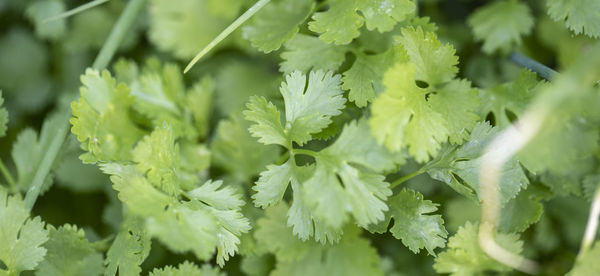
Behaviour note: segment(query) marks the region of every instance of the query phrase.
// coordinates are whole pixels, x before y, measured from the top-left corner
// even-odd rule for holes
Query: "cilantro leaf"
[[[433,266],[437,273],[450,273],[450,275],[474,275],[492,271],[497,272],[510,272],[511,268],[499,263],[487,255],[480,247],[478,240],[478,224],[473,224],[469,222],[459,229],[458,232],[448,240],[448,249],[438,255]],[[518,255],[522,250],[523,244],[519,239],[518,235],[498,233],[495,238],[498,244],[507,250]]]
[[[256,141],[250,134],[248,130],[249,122],[243,119],[239,111],[226,120],[221,120],[217,126],[215,135],[210,146],[211,154],[214,163],[228,172],[232,178],[238,181],[247,181],[261,172],[269,164],[273,162],[278,158],[279,150],[274,146],[265,146]]]
[[[0,189],[0,259],[6,268],[0,269],[0,273],[10,275],[19,273],[26,270],[34,270],[46,255],[47,251],[42,245],[48,240],[48,231],[44,229],[44,222],[38,217],[31,219],[29,212],[21,198],[18,196],[9,196],[4,189]]]
[[[166,266],[161,269],[156,268],[150,272],[149,276],[225,276],[225,273],[220,272],[218,268],[214,268],[207,264],[204,265],[200,268],[191,262],[185,261],[176,268],[172,266]]]
[[[130,121],[128,111],[133,101],[127,86],[123,84],[117,85],[115,80],[108,71],[99,72],[89,68],[81,78],[83,85],[81,89],[81,97],[71,105],[75,117],[71,118],[72,131],[81,143],[81,148],[87,152],[79,157],[87,163],[127,160],[131,160],[131,150],[143,133]]]
[[[376,99],[371,107],[372,115],[370,123],[374,135],[380,143],[384,144],[393,151],[399,151],[405,147],[409,146],[409,152],[419,162],[427,161],[438,153],[441,143],[445,142],[449,137],[452,142],[459,143],[465,138],[465,132],[474,125],[477,118],[474,112],[479,104],[476,91],[470,88],[470,84],[465,81],[455,80],[438,88],[433,87],[421,88],[415,84],[416,67],[411,63],[398,63],[385,73],[383,81],[387,90]],[[448,108],[447,102],[458,103],[461,107]],[[450,124],[449,120],[453,120]]]
[[[595,242],[585,254],[579,259],[577,261],[575,265],[572,270],[567,275],[574,276],[579,276],[592,275],[600,271],[600,263],[597,261],[600,256],[600,247],[598,242]]]
[[[360,236],[360,231],[355,227],[344,228],[344,235],[338,244],[322,246],[312,241],[303,241],[296,238],[285,222],[288,209],[285,203],[267,208],[265,217],[258,220],[258,228],[254,235],[262,249],[275,255],[276,261],[275,269],[271,275],[316,275],[320,274],[331,275],[382,275],[378,266],[379,259],[375,249],[371,247],[368,241]]]
[[[179,168],[180,158],[179,147],[175,142],[175,138],[169,125],[165,124],[163,127],[155,129],[150,135],[145,137],[137,144],[132,153],[132,160],[137,163],[137,167],[139,172],[146,175],[149,182],[153,185],[169,195],[173,195],[179,192]]]
[[[459,193],[472,199],[477,202],[482,199],[479,193],[479,162],[484,149],[494,138],[498,132],[498,127],[492,127],[487,123],[478,123],[473,129],[470,137],[468,141],[459,147],[448,147],[435,159],[431,162],[427,171],[432,178],[442,181],[449,185]],[[501,174],[500,201],[503,205],[513,198],[523,189],[527,188],[529,181],[518,160],[513,158],[503,166]],[[475,191],[479,198],[477,199],[473,198],[471,190]],[[462,183],[466,183],[467,187]]]
[[[468,23],[472,30],[477,41],[484,41],[483,47],[483,51],[487,53],[492,53],[499,49],[506,52],[514,45],[519,45],[521,42],[521,35],[526,35],[530,33],[534,25],[534,21],[529,8],[526,4],[513,0],[508,1],[501,1],[493,2],[478,9],[469,17]]]
[[[582,33],[590,37],[596,38],[600,36],[600,4],[598,1],[590,0],[577,0],[573,1],[567,0],[548,0],[546,1],[548,8],[548,13],[553,20],[558,21],[565,21],[567,27],[576,34]]]
[[[244,38],[249,39],[253,46],[266,53],[271,52],[280,48],[282,44],[294,36],[299,30],[299,25],[307,19],[314,6],[314,2],[309,0],[280,0],[272,3],[266,6],[254,16],[250,23],[242,29]]]
[[[410,189],[403,189],[401,192],[389,199],[390,209],[389,214],[387,214],[382,227],[386,231],[392,217],[394,219],[394,223],[390,230],[394,237],[402,240],[403,244],[415,253],[419,253],[420,249],[425,248],[430,255],[435,255],[434,249],[440,247],[445,247],[445,243],[448,233],[444,227],[444,221],[440,215],[433,215],[429,213],[437,211],[437,205],[428,200],[424,200],[422,194]]]
[[[319,33],[322,40],[328,43],[334,43],[340,45],[347,44],[360,35],[359,29],[366,21],[366,26],[368,30],[372,30],[376,29],[380,32],[384,32],[391,31],[397,22],[405,20],[408,15],[414,12],[415,8],[414,2],[407,0],[394,0],[390,1],[380,0],[335,0],[329,2],[330,7],[327,11],[315,13],[309,23],[309,29],[314,32]]]
[[[125,226],[123,230],[118,233],[107,253],[105,263],[106,267],[104,275],[116,275],[118,270],[119,275],[139,275],[141,272],[141,265],[145,258],[149,255],[151,242],[150,238],[144,229],[142,221],[138,219],[128,219],[124,224]]]
[[[174,1],[170,0],[153,0],[148,2],[151,8],[149,10],[150,24],[148,32],[148,36],[151,42],[158,48],[164,51],[168,51],[173,53],[175,57],[182,59],[192,58],[198,50],[205,46],[224,29],[227,27],[231,19],[219,16],[210,12],[208,1],[204,0],[178,0]]]
[[[65,11],[65,6],[64,2],[55,0],[44,0],[42,1],[36,1],[29,4],[25,13],[28,19],[34,24],[36,35],[41,38],[46,38],[52,40],[56,40],[61,38],[65,35],[67,30],[66,22],[65,18],[46,22],[46,19],[62,13]]]
[[[19,134],[11,152],[17,171],[17,186],[23,191],[28,191],[33,184],[34,176],[40,165],[45,154],[51,146],[51,142],[55,136],[56,130],[64,125],[66,121],[65,116],[61,116],[59,112],[48,117],[44,122],[39,136],[33,129],[28,128],[22,131]],[[40,192],[44,192],[49,189],[53,182],[52,175],[47,175]]]
[[[283,60],[280,64],[280,71],[288,73],[298,70],[302,72],[306,72],[310,70],[323,70],[328,71],[337,69],[341,66],[345,59],[345,53],[349,48],[346,46],[340,46],[326,43],[315,37],[303,34],[297,34],[284,44],[284,51],[280,54]]]
[[[442,45],[434,32],[425,31],[420,27],[406,27],[401,30],[402,35],[396,37],[396,41],[403,46],[415,68],[416,79],[426,82],[430,86],[434,86],[450,80],[455,76],[458,71],[457,65],[458,63],[458,58],[455,54],[455,50],[452,45],[448,44]]]
[[[482,102],[479,113],[486,117],[490,113],[494,114],[494,119],[497,126],[503,128],[511,124],[511,119],[509,115],[513,114],[518,117],[525,111],[528,105],[538,91],[545,84],[542,82],[538,82],[536,73],[526,70],[522,70],[518,77],[514,81],[501,84],[491,88],[480,90],[481,94]]]
[[[339,115],[346,101],[343,97],[340,83],[341,77],[330,72],[316,71],[311,72],[307,82],[306,75],[296,71],[286,76],[286,80],[282,85],[280,90],[285,102],[285,126],[283,131],[287,138],[283,146],[287,147],[288,143],[295,142],[302,146],[313,138],[311,134],[319,132],[331,123],[331,117]],[[244,111],[247,120],[257,123],[249,129],[254,137],[258,137],[265,144],[279,143],[283,141],[280,128],[281,124],[280,119],[276,117],[277,110],[273,105],[269,105],[264,99],[254,98],[247,104],[248,110]]]
[[[375,87],[380,86],[385,71],[395,63],[401,61],[407,61],[407,57],[397,49],[392,47],[383,53],[375,55],[367,55],[360,53],[357,54],[357,58],[350,69],[343,73],[343,83],[342,87],[346,90],[349,90],[348,99],[354,102],[358,107],[362,107],[366,106],[368,102],[372,101],[375,97]]]
[[[92,244],[85,237],[84,231],[75,226],[66,224],[58,228],[48,226],[49,240],[43,245],[48,251],[44,261],[40,263],[36,273],[40,275],[101,275],[103,270],[103,257],[102,253],[97,251]]]

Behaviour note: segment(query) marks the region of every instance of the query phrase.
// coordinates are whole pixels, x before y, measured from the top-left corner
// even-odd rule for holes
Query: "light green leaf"
[[[461,227],[455,235],[449,239],[448,245],[448,249],[438,255],[434,264],[434,269],[439,273],[448,273],[451,275],[478,275],[487,272],[510,272],[511,268],[500,263],[489,257],[481,248],[478,241],[478,224],[472,224],[468,222],[465,226]],[[521,253],[523,245],[517,234],[508,234],[498,233],[495,238],[497,243],[505,249],[515,254]]]
[[[547,0],[548,14],[556,21],[565,21],[567,27],[576,34],[582,33],[590,37],[596,38],[600,36],[600,2],[593,0]]]
[[[51,21],[46,21],[47,19],[65,12],[65,6],[64,2],[57,0],[44,0],[42,1],[36,1],[31,3],[26,10],[25,14],[30,21],[34,24],[36,35],[41,38],[47,38],[45,39],[55,40],[63,37],[67,30],[66,22],[65,18]]]
[[[334,71],[341,66],[345,59],[345,54],[348,49],[348,46],[339,46],[326,43],[316,37],[303,34],[297,34],[284,44],[284,51],[280,54],[283,60],[280,64],[280,71],[286,73],[290,73],[296,70],[303,72],[307,72],[312,69],[317,70]]]
[[[578,260],[573,268],[567,275],[572,276],[581,276],[594,275],[600,271],[600,262],[598,262],[598,258],[600,258],[600,247],[598,242],[595,242],[587,252]]]
[[[334,0],[329,2],[330,7],[327,11],[315,13],[312,17],[313,21],[309,22],[309,29],[314,32],[319,33],[322,40],[328,43],[334,43],[340,45],[347,44],[360,35],[359,28],[366,22],[367,29],[372,30],[376,29],[380,32],[384,32],[391,31],[397,22],[405,20],[407,16],[414,12],[415,8],[415,4],[411,1],[407,0]]]
[[[72,131],[81,143],[82,150],[89,151],[79,157],[86,163],[95,163],[99,161],[107,162],[112,161],[131,160],[131,150],[141,137],[143,132],[129,119],[129,110],[134,99],[129,95],[129,88],[123,84],[117,85],[115,79],[111,77],[109,71],[103,71],[101,76],[97,70],[88,69],[81,79],[84,86],[80,89],[81,93],[79,100],[72,103],[73,117],[71,119]]]
[[[252,20],[242,29],[244,38],[249,39],[253,46],[266,53],[279,49],[283,43],[287,41],[295,35],[299,30],[299,25],[307,18],[314,7],[314,2],[310,0],[279,0],[269,4],[253,16]]]
[[[112,276],[116,275],[118,270],[119,275],[140,275],[142,270],[140,266],[149,254],[151,246],[150,238],[144,229],[142,221],[137,219],[128,219],[124,224],[125,226],[123,230],[118,233],[107,253],[105,262],[106,268],[104,272],[104,276]]]
[[[149,182],[162,191],[170,195],[176,195],[179,191],[179,178],[180,154],[179,147],[175,142],[175,138],[169,125],[165,124],[162,127],[155,129],[150,135],[145,137],[137,144],[132,153],[132,160],[137,163],[136,167],[141,174],[146,174]]]
[[[407,189],[403,189],[402,191],[390,199],[390,211],[389,216],[394,219],[394,223],[390,230],[394,237],[402,240],[403,244],[415,253],[419,253],[421,249],[425,248],[430,255],[435,255],[434,248],[444,248],[448,233],[444,227],[444,221],[440,215],[433,215],[429,213],[437,211],[437,205],[428,200],[424,200],[421,194],[413,190]]]
[[[267,170],[262,172],[253,189],[257,192],[252,197],[256,206],[263,208],[265,208],[278,202],[282,199],[287,187],[291,180],[292,176],[292,165],[290,159],[287,162],[281,165],[268,165]]]
[[[416,79],[427,83],[431,87],[450,80],[455,77],[458,70],[456,66],[458,63],[458,58],[455,54],[455,50],[451,44],[441,44],[434,32],[423,31],[421,27],[414,28],[412,27],[406,27],[401,30],[402,36],[396,37],[397,42],[401,44],[407,52],[410,60],[415,66]]]
[[[400,50],[395,47],[392,47],[385,52],[375,55],[368,55],[359,53],[356,60],[350,69],[343,73],[343,89],[349,90],[348,99],[354,102],[359,107],[363,107],[375,98],[376,92],[375,88],[382,85],[383,75],[388,68],[398,62],[404,61],[408,61],[408,57]]]
[[[257,123],[250,126],[249,130],[252,136],[259,138],[258,141],[266,145],[273,144],[278,144],[283,146],[287,146],[287,138],[281,123],[280,113],[276,106],[263,97],[256,96],[252,96],[246,105],[247,109],[243,112],[245,119]]]
[[[58,276],[65,275],[101,275],[103,271],[103,257],[102,253],[97,251],[89,241],[85,237],[84,231],[72,225],[66,224],[57,229],[51,226],[48,227],[49,235],[50,239],[43,245],[48,251],[44,261],[40,263],[35,275],[44,276],[49,276],[54,275]]]
[[[29,212],[21,198],[18,196],[9,196],[4,189],[0,189],[0,259],[6,268],[0,270],[0,274],[17,275],[22,271],[35,269],[45,256],[48,251],[42,246],[48,239],[48,231],[44,229],[44,222],[38,217],[31,219]]]
[[[150,272],[149,276],[225,276],[226,274],[222,272],[217,268],[214,268],[207,264],[204,265],[200,268],[191,262],[185,261],[176,268],[172,266],[166,266],[161,269],[156,268]]]
[[[484,41],[483,47],[483,51],[487,53],[492,53],[499,49],[505,52],[509,51],[513,46],[521,44],[521,36],[529,34],[533,28],[534,20],[527,4],[513,0],[506,1],[498,1],[490,3],[476,10],[473,14],[469,16],[468,23],[472,30],[477,41]]]

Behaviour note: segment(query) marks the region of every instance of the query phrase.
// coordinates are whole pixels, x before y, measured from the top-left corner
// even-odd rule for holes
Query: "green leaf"
[[[499,273],[506,272],[510,272],[511,268],[500,263],[489,257],[481,248],[478,241],[478,224],[472,224],[467,221],[467,224],[459,229],[457,233],[448,240],[448,249],[438,255],[433,266],[437,273],[448,273],[451,275],[478,275],[487,272],[495,272]],[[521,253],[523,245],[517,234],[508,234],[498,233],[495,238],[496,242],[502,247],[510,252],[517,254]]]
[[[162,191],[170,195],[176,195],[179,191],[179,177],[180,153],[178,145],[175,142],[175,138],[169,125],[166,124],[161,127],[154,130],[150,135],[143,138],[132,151],[132,160],[137,163],[136,167],[141,174],[146,174],[149,182]]]
[[[117,85],[115,79],[111,77],[109,71],[103,71],[101,76],[97,70],[87,69],[86,74],[81,77],[83,85],[80,99],[72,103],[73,117],[71,119],[72,131],[81,143],[82,150],[89,151],[79,157],[85,162],[90,163],[126,160],[131,160],[131,150],[143,134],[129,118],[129,110],[134,99],[129,95],[129,88],[123,84]]]
[[[61,39],[66,33],[67,29],[65,18],[51,21],[46,21],[47,19],[65,12],[65,6],[64,2],[56,0],[44,0],[42,1],[36,1],[31,3],[28,7],[25,13],[27,17],[34,25],[36,34],[38,37],[53,40]]]
[[[343,97],[340,83],[341,77],[330,72],[326,73],[322,71],[311,72],[307,83],[307,77],[298,71],[286,76],[286,80],[282,85],[280,90],[285,102],[285,127],[283,132],[288,138],[283,145],[287,147],[289,143],[294,142],[303,145],[312,139],[311,134],[318,133],[332,122],[330,117],[339,115],[346,101]],[[255,122],[250,128],[252,135],[259,138],[263,143],[282,142],[280,120],[277,116],[278,112],[274,105],[266,103],[266,99],[254,98],[249,103],[248,110],[244,112],[247,120]]]
[[[600,264],[597,259],[600,258],[600,247],[598,242],[595,242],[585,254],[578,260],[573,268],[567,275],[572,276],[580,276],[593,275],[600,271]]]
[[[247,109],[243,112],[245,119],[257,123],[250,126],[249,130],[253,136],[259,138],[258,141],[266,145],[273,144],[278,144],[283,146],[287,146],[287,138],[282,125],[281,124],[281,116],[279,111],[275,105],[270,102],[268,102],[266,98],[257,96],[252,96],[246,105]]]
[[[218,268],[214,268],[207,264],[205,264],[200,268],[191,262],[185,261],[176,268],[172,266],[166,266],[161,269],[156,268],[150,272],[149,276],[225,276],[226,274],[221,272]]]
[[[224,169],[229,173],[229,175],[238,181],[247,181],[259,174],[270,163],[275,162],[279,155],[279,149],[273,145],[269,146],[265,146],[256,141],[248,132],[249,122],[245,120],[238,114],[234,114],[231,119],[225,120],[221,120],[217,126],[216,133],[210,146],[212,158],[215,165]]]
[[[458,71],[457,65],[458,63],[458,58],[455,54],[455,50],[453,46],[449,44],[441,44],[434,32],[425,31],[420,27],[406,27],[401,30],[402,36],[396,37],[396,41],[404,47],[411,61],[415,66],[415,78],[425,82],[431,87],[450,80],[455,77]]]
[[[459,143],[465,138],[467,130],[473,126],[477,118],[474,112],[479,104],[476,91],[465,81],[455,80],[438,88],[430,86],[422,89],[415,84],[416,67],[411,63],[398,63],[386,72],[383,81],[386,87],[386,91],[376,99],[371,107],[372,115],[370,125],[374,135],[380,143],[384,144],[393,151],[399,151],[408,146],[409,153],[419,162],[424,162],[437,155],[441,146],[448,138],[455,143]],[[448,106],[448,102],[455,103],[459,106]]]
[[[345,59],[345,54],[348,49],[348,46],[339,46],[326,43],[316,37],[303,34],[297,34],[284,44],[284,51],[280,54],[283,60],[280,64],[280,71],[286,73],[290,73],[296,70],[303,72],[307,72],[312,69],[314,70],[335,71],[341,66]]]
[[[482,101],[480,112],[481,116],[486,116],[490,113],[494,114],[494,119],[497,126],[503,128],[511,124],[511,117],[516,116],[521,116],[535,95],[544,84],[543,82],[538,82],[536,73],[524,69],[514,81],[501,84],[492,88],[480,90]]]
[[[412,1],[406,0],[335,0],[329,2],[330,7],[327,11],[315,13],[312,17],[313,21],[309,22],[309,29],[314,32],[319,33],[322,40],[328,43],[334,43],[340,45],[347,44],[360,35],[359,29],[366,21],[366,26],[368,30],[372,30],[376,29],[380,32],[387,32],[392,30],[396,23],[405,20],[415,9],[415,5]]]
[[[28,128],[24,130],[19,134],[11,152],[17,171],[17,186],[23,191],[28,191],[32,184],[35,173],[38,169],[46,152],[49,150],[52,141],[55,137],[56,133],[56,129],[62,127],[66,119],[58,113],[48,116],[42,127],[41,132],[39,136],[33,129]],[[49,189],[53,182],[52,175],[47,175],[40,192],[44,192]]]
[[[112,276],[116,275],[118,270],[119,275],[140,275],[142,270],[140,266],[149,254],[151,246],[150,238],[144,229],[142,221],[137,219],[128,219],[124,224],[124,228],[117,235],[111,246],[106,254],[106,258],[105,262],[106,268],[104,272],[104,276]]]
[[[48,251],[42,246],[48,239],[48,231],[44,229],[44,223],[39,217],[29,218],[30,214],[23,201],[19,196],[9,196],[4,189],[0,189],[0,259],[6,268],[0,269],[0,274],[17,275],[22,271],[35,269],[45,256]]]
[[[262,52],[268,53],[278,49],[287,41],[295,35],[299,30],[299,25],[307,19],[314,6],[314,2],[309,0],[281,0],[274,1],[255,14],[249,24],[242,29],[244,38],[249,39],[254,47],[258,48]]]
[[[219,16],[210,12],[208,0],[153,0],[148,3],[152,8],[149,9],[150,24],[148,32],[148,36],[151,42],[156,45],[159,49],[173,53],[177,58],[184,59],[192,58],[196,53],[210,42],[224,29],[231,23],[231,19]]]
[[[257,192],[252,197],[256,206],[258,207],[265,208],[278,202],[282,199],[287,187],[291,180],[293,166],[290,159],[287,162],[279,166],[271,164],[267,166],[267,170],[262,172],[253,189]]]
[[[590,37],[596,38],[600,36],[600,2],[593,0],[547,0],[548,12],[551,18],[557,21],[565,21],[567,27],[576,34],[582,33]]]
[[[369,55],[358,53],[357,58],[350,69],[343,73],[343,89],[349,90],[348,99],[353,102],[359,107],[363,107],[375,98],[376,92],[375,88],[382,85],[383,75],[387,69],[397,62],[404,61],[408,59],[404,54],[395,47],[392,47],[385,52],[375,55]]]
[[[477,41],[484,41],[483,47],[483,51],[487,53],[492,53],[497,50],[501,50],[507,52],[515,45],[521,44],[521,36],[529,34],[533,27],[534,21],[529,8],[525,3],[518,2],[515,0],[499,1],[490,3],[478,9],[469,16],[468,23]]]
[[[437,211],[437,205],[428,200],[424,200],[422,194],[410,189],[404,189],[389,200],[390,210],[385,225],[389,224],[390,218],[394,218],[394,223],[390,230],[394,237],[402,240],[403,244],[415,253],[419,253],[421,249],[425,248],[430,255],[435,255],[434,248],[444,248],[448,233],[444,227],[444,221],[440,215],[433,215],[429,213]]]
[[[479,163],[485,147],[495,138],[498,131],[497,127],[492,127],[487,123],[479,123],[473,128],[469,140],[459,147],[446,147],[442,153],[435,159],[431,161],[427,171],[432,178],[442,181],[449,185],[458,192],[476,201],[482,200],[479,186]],[[516,196],[522,189],[526,189],[529,181],[518,160],[513,158],[504,165],[501,172],[500,203],[503,205]],[[471,189],[478,195],[478,199],[472,198]],[[463,185],[468,185],[468,188]]]
[[[84,231],[72,225],[66,224],[57,229],[51,226],[48,227],[49,235],[50,239],[43,245],[48,251],[45,260],[41,262],[36,272],[36,275],[101,275],[103,271],[103,257],[102,253],[97,251],[92,244],[85,237]]]
[[[2,96],[2,90],[0,90],[0,137],[6,136],[7,126],[9,118],[8,112],[5,107],[2,106],[4,102],[4,100]]]

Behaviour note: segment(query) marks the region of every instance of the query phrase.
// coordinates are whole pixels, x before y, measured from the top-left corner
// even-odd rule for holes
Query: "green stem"
[[[290,158],[290,152],[288,151],[286,151],[280,158],[277,162],[276,164],[280,165],[282,164]]]
[[[110,0],[94,0],[67,11],[54,16],[46,19],[42,22],[47,23],[53,21],[65,18],[84,11],[86,10],[102,4],[107,2]]]
[[[513,52],[510,56],[511,61],[536,73],[543,78],[550,81],[555,78],[559,74],[556,71],[531,58],[521,54],[517,52]]]
[[[293,154],[309,155],[307,156],[317,157],[318,153],[314,151],[310,150],[302,149],[294,149],[292,150]]]
[[[68,119],[70,116],[70,108],[65,108],[61,113],[63,124],[59,128],[55,130],[55,134],[52,139],[49,147],[41,161],[39,166],[36,171],[30,187],[26,194],[24,201],[28,209],[32,209],[38,197],[45,179],[49,173],[54,162],[64,142],[69,129]]]
[[[12,175],[8,169],[6,167],[3,161],[0,158],[0,170],[4,177],[7,181],[13,191],[16,191],[17,189],[16,181],[14,179]]]
[[[93,67],[99,70],[106,68],[110,62],[124,37],[131,28],[134,21],[147,0],[130,0],[127,4],[124,10],[117,21],[103,46],[95,60],[92,66]]]
[[[184,71],[184,74],[188,72],[197,62],[213,48],[223,40],[246,21],[250,18],[257,12],[270,2],[270,0],[260,0],[257,2],[243,14],[239,17],[224,30],[216,37],[203,49],[198,53],[186,67]]]
[[[390,188],[391,189],[392,189],[401,184],[409,180],[426,172],[426,170],[424,166],[423,168],[404,176],[399,178],[391,183]]]

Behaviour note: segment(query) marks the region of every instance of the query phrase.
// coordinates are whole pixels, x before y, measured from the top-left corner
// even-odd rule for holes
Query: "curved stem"
[[[17,190],[17,187],[16,182],[9,170],[6,167],[3,161],[0,158],[0,170],[4,177],[7,181],[11,188],[13,192]]]
[[[124,37],[131,28],[134,21],[147,0],[130,0],[114,26],[94,62],[92,67],[99,70],[106,68],[117,50]]]
[[[515,63],[532,71],[535,72],[543,78],[547,80],[551,80],[555,78],[559,73],[550,68],[535,60],[528,57],[517,52],[512,52],[510,56],[511,61],[515,62]]]
[[[308,156],[316,157],[319,154],[316,152],[311,150],[301,149],[294,149],[292,150],[293,154],[309,155]]]
[[[401,184],[409,180],[426,172],[426,168],[425,170],[423,166],[423,168],[404,176],[397,179],[390,184],[390,189],[392,189]]]
[[[216,37],[203,49],[193,58],[184,70],[184,74],[188,72],[197,62],[213,48],[217,45],[229,35],[246,21],[250,18],[267,4],[271,1],[269,0],[259,0],[243,14],[239,17],[233,22],[224,30]]]
[[[67,11],[51,17],[44,20],[43,23],[47,23],[53,21],[61,19],[66,18],[75,14],[82,12],[86,10],[102,4],[107,2],[110,0],[94,0]]]
[[[589,249],[593,243],[595,239],[596,234],[598,227],[598,222],[600,214],[600,186],[597,186],[595,194],[591,206],[587,224],[584,236],[582,240],[581,247],[577,257],[578,260],[582,258]]]

